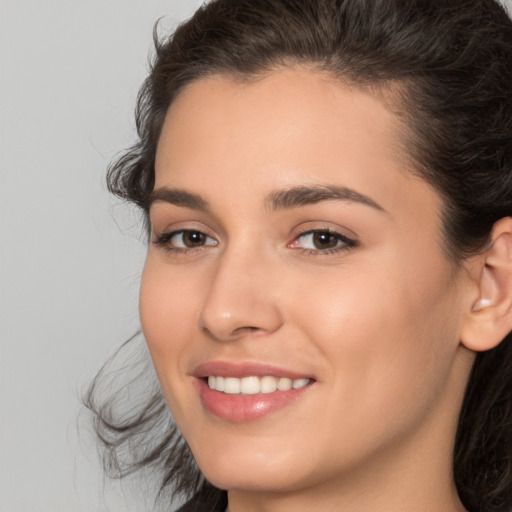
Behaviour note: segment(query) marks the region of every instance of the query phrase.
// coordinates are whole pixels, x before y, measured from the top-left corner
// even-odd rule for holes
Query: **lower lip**
[[[230,421],[239,423],[253,421],[266,416],[294,403],[306,392],[311,388],[311,383],[301,388],[284,391],[278,391],[270,393],[262,393],[250,395],[236,394],[228,394],[210,389],[207,384],[203,379],[198,379],[199,392],[201,400],[205,408],[211,413],[219,418]]]

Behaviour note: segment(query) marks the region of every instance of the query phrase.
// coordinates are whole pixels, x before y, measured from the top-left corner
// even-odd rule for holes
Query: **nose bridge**
[[[281,323],[281,318],[272,288],[272,261],[263,251],[248,241],[229,245],[220,254],[203,303],[199,321],[200,328],[216,339],[227,341],[235,339],[249,332],[269,333],[278,329]]]

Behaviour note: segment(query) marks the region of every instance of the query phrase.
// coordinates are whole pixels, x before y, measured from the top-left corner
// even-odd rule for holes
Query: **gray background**
[[[0,0],[0,463],[0,512],[140,511],[147,508],[143,498],[135,495],[129,482],[121,487],[103,480],[93,439],[82,421],[78,398],[101,363],[138,328],[137,309],[138,278],[144,257],[144,243],[140,241],[136,216],[107,195],[103,174],[110,159],[134,140],[133,109],[137,90],[147,71],[147,56],[152,47],[152,25],[158,17],[165,15],[164,27],[173,27],[178,20],[190,16],[200,0]]]
[[[167,15],[163,25],[169,27],[191,14],[200,2],[196,0],[1,0],[0,7],[0,512],[143,511],[142,498],[123,497],[129,483],[120,488],[103,480],[94,442],[83,425],[78,398],[99,366],[115,348],[138,328],[137,307],[138,278],[144,257],[144,242],[140,242],[136,216],[107,195],[103,174],[110,159],[134,140],[133,109],[138,88],[147,71],[147,56],[152,47],[152,25],[159,16]]]

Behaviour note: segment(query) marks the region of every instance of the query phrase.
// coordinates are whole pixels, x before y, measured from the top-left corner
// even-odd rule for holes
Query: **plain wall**
[[[82,428],[78,433],[79,396],[101,364],[138,326],[137,299],[139,277],[145,250],[144,241],[140,241],[136,217],[108,195],[104,181],[105,170],[111,158],[135,139],[133,112],[137,91],[147,71],[148,54],[152,48],[152,27],[156,19],[166,14],[165,28],[190,15],[199,4],[197,0],[1,0],[0,5],[0,419],[0,512],[75,512],[144,510],[141,499],[123,497],[123,490],[103,479],[93,438]]]
[[[103,480],[93,438],[77,428],[80,409],[78,397],[105,358],[138,328],[137,298],[138,280],[146,248],[138,238],[137,217],[108,196],[104,182],[105,168],[112,157],[134,140],[133,110],[137,90],[147,71],[147,56],[152,47],[152,25],[159,16],[167,15],[163,26],[170,27],[193,12],[200,0],[0,0],[0,441],[0,512],[51,512],[134,511],[146,509],[143,499],[130,492],[129,486],[120,487]]]

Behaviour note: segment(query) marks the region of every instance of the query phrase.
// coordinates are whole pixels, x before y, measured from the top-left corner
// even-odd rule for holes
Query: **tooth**
[[[286,391],[292,389],[292,380],[288,378],[279,378],[279,381],[277,385],[277,389],[280,391]]]
[[[251,376],[249,377],[245,377],[241,379],[240,390],[242,394],[256,394],[260,392],[260,383],[258,377]]]
[[[232,377],[213,376],[209,376],[207,380],[209,388],[221,392],[229,394],[243,394],[248,395],[262,393],[271,393],[277,390],[282,391],[287,391],[293,389],[299,389],[309,384],[310,380],[306,378],[293,380],[289,378],[278,378],[271,376],[258,377],[254,376],[245,377],[240,379]]]
[[[277,379],[274,377],[270,376],[266,376],[261,378],[260,385],[260,392],[263,393],[268,393],[275,392],[277,388]]]
[[[293,389],[296,389],[301,388],[305,386],[309,383],[309,379],[297,379],[293,381],[292,384]]]
[[[225,385],[225,381],[224,377],[218,376],[216,377],[215,378],[215,389],[220,392],[223,392],[224,390]]]
[[[226,377],[224,380],[224,392],[228,394],[239,394],[240,392],[240,379],[231,377]]]

